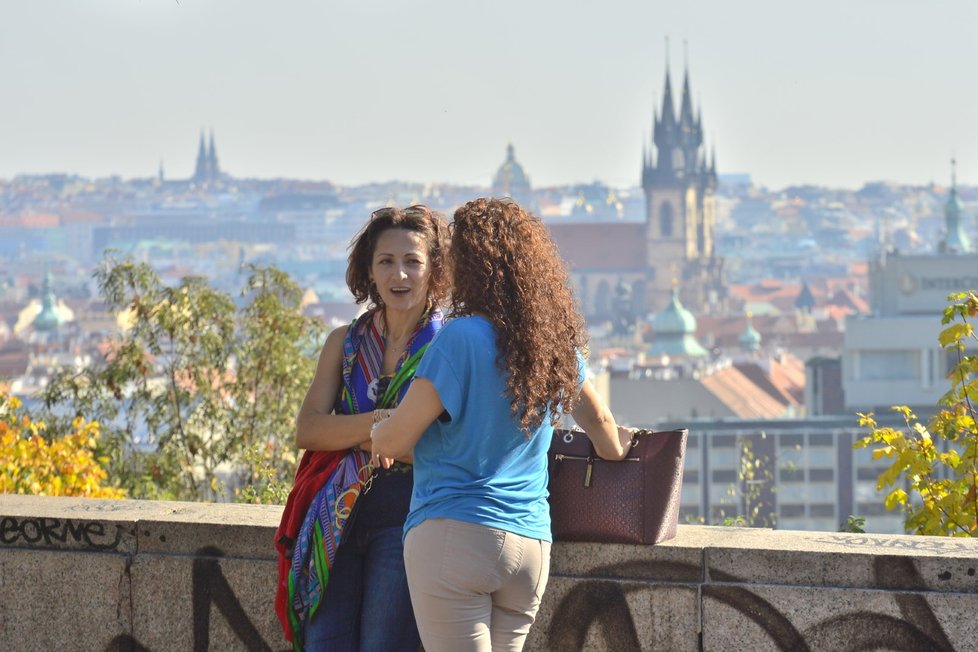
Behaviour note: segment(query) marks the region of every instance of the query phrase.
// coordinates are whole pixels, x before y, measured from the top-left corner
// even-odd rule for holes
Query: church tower
[[[207,155],[207,165],[209,181],[213,184],[220,180],[221,175],[217,156],[213,130],[211,130],[208,150]]]
[[[956,161],[952,158],[951,165],[951,182],[950,195],[944,209],[946,230],[944,238],[939,246],[939,250],[944,253],[961,254],[966,254],[970,252],[970,241],[965,232],[963,221],[963,204],[959,198],[956,185]]]
[[[194,174],[191,181],[198,186],[204,186],[208,181],[208,158],[203,129],[200,134],[199,145]]]
[[[688,67],[685,71],[677,118],[669,68],[667,63],[661,112],[654,112],[651,147],[643,146],[642,184],[646,199],[646,263],[651,271],[647,289],[649,305],[659,310],[670,302],[674,282],[678,283],[683,302],[697,312],[709,312],[717,309],[723,296],[722,261],[716,257],[714,243],[717,177],[715,151],[708,158],[704,142],[701,113],[694,109],[691,95]]]
[[[221,172],[219,167],[213,131],[210,132],[209,145],[205,139],[204,131],[201,130],[194,175],[191,179],[192,183],[201,188],[213,186],[221,180]]]

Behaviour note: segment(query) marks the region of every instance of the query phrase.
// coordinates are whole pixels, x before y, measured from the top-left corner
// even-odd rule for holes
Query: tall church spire
[[[688,62],[684,62],[684,71],[680,115],[680,123],[684,130],[695,128],[696,121],[691,98],[689,75]]]
[[[208,174],[209,180],[211,183],[218,181],[220,177],[220,170],[217,156],[213,129],[211,129],[207,159]]]
[[[725,295],[722,264],[715,254],[716,193],[715,153],[704,146],[702,115],[693,103],[689,67],[684,65],[678,116],[676,103],[673,97],[671,70],[667,61],[665,72],[661,110],[654,110],[653,131],[650,150],[643,153],[642,185],[646,200],[646,220],[647,260],[654,273],[646,289],[647,298],[652,306],[663,306],[668,295],[667,275],[661,273],[671,266],[684,280],[683,296],[699,310],[709,310],[721,304]]]
[[[670,71],[667,66],[666,71],[661,122],[667,129],[671,129],[675,127],[676,121],[671,81]]]
[[[683,169],[681,141],[678,124],[675,115],[670,72],[667,66],[666,71],[662,107],[660,116],[655,120],[653,132],[653,144],[657,153],[655,169],[657,173],[664,177],[672,177]]]
[[[672,93],[670,56],[669,45],[669,37],[667,36],[665,40],[666,52],[666,70],[663,97],[663,106],[660,124],[663,124],[665,130],[669,131],[673,130],[676,125],[675,106]]]
[[[206,148],[204,130],[201,129],[197,156],[195,170],[192,181],[200,186],[208,181],[208,167],[207,152]]]
[[[683,171],[688,177],[706,170],[706,156],[700,152],[703,141],[703,137],[701,124],[693,105],[691,92],[687,53],[685,57],[681,104],[679,120],[680,144],[683,154],[684,167]],[[684,51],[687,45],[684,41]]]
[[[695,117],[693,109],[690,90],[689,73],[688,68],[684,70],[684,77],[681,101],[680,122],[684,124],[695,125]]]

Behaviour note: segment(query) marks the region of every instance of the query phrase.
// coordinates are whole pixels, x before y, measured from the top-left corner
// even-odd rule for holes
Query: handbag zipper
[[[554,453],[554,461],[586,461],[596,459],[602,459],[602,461],[608,461],[601,458],[595,458],[588,456],[566,455],[568,454]],[[640,461],[640,457],[627,457],[617,462],[611,462],[609,463],[630,462],[636,462]]]
[[[593,469],[594,460],[595,460],[594,456],[585,456],[567,455],[558,453],[554,455],[555,461],[561,462],[565,460],[574,461],[586,461],[587,463],[584,482],[583,486],[586,488],[590,487]],[[629,461],[636,462],[641,460],[637,457],[627,457],[622,460],[622,462]]]

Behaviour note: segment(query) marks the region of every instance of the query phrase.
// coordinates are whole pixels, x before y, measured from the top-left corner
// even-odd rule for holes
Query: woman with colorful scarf
[[[297,445],[305,450],[275,541],[280,554],[276,611],[295,650],[364,651],[417,651],[420,641],[412,611],[403,562],[402,533],[414,481],[410,455],[372,467],[369,435],[372,424],[390,415],[405,394],[424,351],[443,322],[438,307],[447,297],[447,226],[443,217],[421,205],[403,209],[387,208],[376,211],[352,243],[346,279],[356,301],[369,307],[350,327],[334,330],[328,337],[320,355],[316,373],[297,418]]]

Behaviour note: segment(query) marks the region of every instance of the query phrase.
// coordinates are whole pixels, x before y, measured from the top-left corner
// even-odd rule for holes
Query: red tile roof
[[[24,215],[4,216],[0,217],[0,227],[44,228],[57,228],[61,226],[61,220],[58,215],[50,214],[28,214]]]
[[[765,391],[774,399],[786,406],[798,406],[804,403],[804,385],[805,381],[804,364],[800,359],[789,355],[785,355],[778,358],[770,358],[763,363],[748,361],[738,363],[734,366],[757,386]]]
[[[786,412],[785,404],[777,400],[756,384],[736,367],[728,367],[710,375],[703,377],[700,381],[702,385],[737,416],[743,418],[769,419],[785,417]]]
[[[815,300],[816,310],[830,306],[843,306],[852,312],[867,313],[869,309],[867,301],[860,296],[865,294],[867,283],[866,277],[849,276],[845,277],[819,277],[808,281],[809,288]],[[795,303],[802,290],[802,283],[785,281],[774,279],[764,279],[752,284],[734,284],[729,287],[730,296],[744,304],[749,303],[769,303],[782,312],[791,312],[796,310]]]

